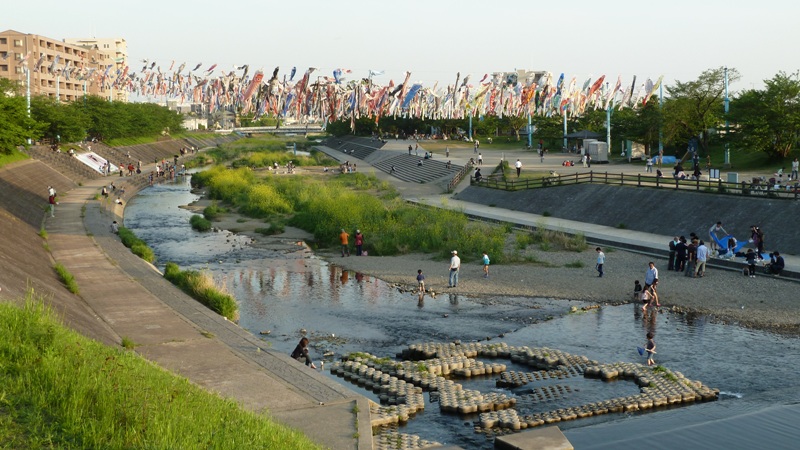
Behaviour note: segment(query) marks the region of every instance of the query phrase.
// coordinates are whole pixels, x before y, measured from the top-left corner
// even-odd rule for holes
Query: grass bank
[[[191,270],[182,271],[177,264],[170,262],[166,264],[164,272],[164,277],[188,294],[212,310],[232,321],[238,321],[238,306],[233,296],[227,293],[215,284],[212,277],[208,273]]]
[[[131,250],[131,252],[138,256],[142,259],[150,263],[154,263],[156,259],[154,252],[144,241],[135,236],[133,232],[124,227],[120,227],[118,234],[123,244]]]
[[[64,327],[49,308],[30,290],[22,308],[6,302],[0,304],[0,382],[2,386],[0,425],[0,448],[68,448],[235,449],[248,448],[271,449],[315,449],[319,447],[301,434],[254,413],[242,409],[234,402],[204,391],[187,380],[173,375],[129,351],[107,347]]]
[[[9,164],[27,159],[29,159],[29,156],[15,149],[9,154],[0,153],[0,167],[2,167]]]

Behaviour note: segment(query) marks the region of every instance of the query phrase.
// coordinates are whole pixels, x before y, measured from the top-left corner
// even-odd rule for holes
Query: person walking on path
[[[348,242],[348,239],[350,235],[344,230],[346,229],[341,229],[341,232],[339,236],[340,238],[342,257],[346,256],[344,255],[346,254],[349,258],[350,254]]]
[[[518,179],[521,173],[522,164],[520,160],[518,158],[515,164],[515,166],[517,177]]]
[[[357,229],[354,237],[355,239],[356,252],[357,256],[363,256],[363,244],[364,238],[362,233]]]
[[[423,293],[425,292],[425,288],[424,283],[425,277],[423,274],[421,269],[417,270],[417,275],[416,279],[418,284],[418,291],[419,293]]]
[[[645,283],[645,289],[654,284],[654,283],[658,278],[658,271],[653,261],[648,262],[648,268],[646,272],[644,281]]]
[[[480,166],[482,166],[483,158],[481,153],[479,153],[477,159],[477,164]]]
[[[719,251],[720,249],[717,243],[720,239],[728,235],[727,231],[723,227],[721,221],[717,221],[709,230],[710,244],[711,244],[710,249],[713,251]]]
[[[55,206],[57,205],[56,198],[57,194],[55,189],[51,186],[48,186],[48,199],[50,216],[54,218]]]
[[[487,253],[483,252],[482,260],[483,266],[484,278],[488,278],[489,276],[489,270],[490,260]]]
[[[308,348],[309,340],[307,337],[303,337],[298,344],[294,350],[291,354],[291,357],[301,362],[304,362],[306,366],[308,366],[313,369],[317,369],[315,365],[310,357]]]
[[[458,278],[461,262],[456,249],[451,252],[452,255],[449,266],[449,283],[448,287],[457,287],[458,282]]]
[[[599,246],[596,249],[597,254],[597,258],[596,269],[599,273],[598,277],[603,277],[604,273],[603,266],[604,268],[605,255]]]
[[[709,252],[708,247],[705,246],[704,241],[701,240],[696,250],[696,260],[694,276],[695,278],[699,276],[703,278],[705,273],[706,267],[706,263],[708,256]]]
[[[412,145],[409,145],[408,148],[408,154],[411,155],[412,153],[413,148]]]
[[[790,180],[798,180],[798,170],[800,170],[800,163],[796,157],[792,162],[791,165],[791,169]]]
[[[647,354],[647,365],[650,366],[655,365],[654,356],[656,353],[656,345],[654,341],[654,336],[653,332],[648,332],[646,336],[647,342],[645,346],[645,350]]]
[[[445,153],[446,153],[446,157],[449,158],[450,155],[449,146],[446,146]]]

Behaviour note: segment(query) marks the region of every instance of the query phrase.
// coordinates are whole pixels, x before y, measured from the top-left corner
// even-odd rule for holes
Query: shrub
[[[156,259],[154,252],[144,241],[136,237],[134,233],[125,227],[119,227],[118,235],[120,238],[123,245],[132,250],[130,251],[142,259],[150,263],[155,263]]]
[[[238,307],[234,298],[229,294],[215,284],[213,279],[209,273],[190,270],[182,271],[177,264],[170,262],[166,264],[164,272],[164,277],[188,294],[212,310],[225,317],[231,320],[238,320]]]
[[[215,202],[203,209],[203,217],[210,221],[217,219],[220,215],[227,212],[226,208],[219,207]]]
[[[71,273],[60,263],[56,263],[54,266],[54,269],[59,276],[61,280],[70,292],[74,294],[79,294],[79,289],[76,281]]]
[[[190,219],[190,223],[192,228],[198,231],[203,232],[208,231],[213,227],[210,221],[199,215],[193,215]]]
[[[257,228],[253,231],[265,235],[274,235],[283,233],[285,230],[285,226],[281,223],[271,223],[269,227],[265,228]]]

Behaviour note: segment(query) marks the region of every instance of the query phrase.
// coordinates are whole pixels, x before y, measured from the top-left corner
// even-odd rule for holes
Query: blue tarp
[[[673,165],[677,162],[675,161],[677,161],[675,156],[663,156],[662,159],[662,164]]]
[[[727,255],[728,250],[732,250],[733,255],[739,252],[748,244],[748,240],[737,240],[734,249],[728,249],[728,244],[730,240],[734,236],[728,235],[720,239],[719,239],[712,235],[713,238],[716,242],[719,248],[719,255]],[[762,254],[759,256],[763,259],[768,259],[769,255]]]

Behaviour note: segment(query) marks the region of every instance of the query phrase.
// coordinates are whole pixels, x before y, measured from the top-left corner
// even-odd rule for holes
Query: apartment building
[[[110,57],[110,63],[114,65],[113,71],[116,73],[122,73],[128,62],[127,41],[122,38],[65,38],[65,43],[79,46],[94,49]],[[113,93],[114,100],[128,102],[128,91],[121,89],[117,89]]]
[[[45,95],[67,102],[78,100],[85,95],[95,95],[111,99],[127,99],[127,96],[115,96],[113,84],[117,76],[116,51],[104,51],[98,46],[87,46],[72,44],[38,35],[24,33],[13,30],[0,31],[0,77],[14,80],[24,89],[27,77],[25,69],[29,70],[31,95]]]

